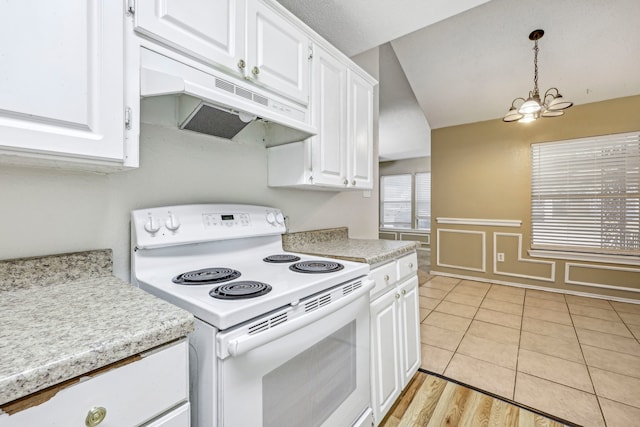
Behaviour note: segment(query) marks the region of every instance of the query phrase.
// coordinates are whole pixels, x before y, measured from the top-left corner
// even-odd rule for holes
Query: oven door
[[[374,284],[366,279],[357,282],[360,287],[344,295],[343,285],[303,301],[295,306],[275,312],[244,327],[239,331],[218,333],[218,415],[219,427],[253,426],[273,427],[300,426],[318,427],[323,426],[352,426],[370,409],[369,356],[369,291]],[[267,325],[265,330],[251,334],[249,330],[252,326]],[[269,328],[274,321],[277,325]]]

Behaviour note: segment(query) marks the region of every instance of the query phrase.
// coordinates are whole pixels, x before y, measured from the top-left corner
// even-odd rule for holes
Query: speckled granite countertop
[[[151,295],[111,275],[111,251],[106,250],[31,259],[0,261],[0,405],[174,340],[185,336],[194,329],[193,318],[191,314]]]
[[[419,242],[366,239],[352,239],[348,237],[348,229],[345,227],[283,234],[283,248],[288,251],[310,254],[351,261],[367,263],[373,266],[381,264],[413,251],[419,246]]]

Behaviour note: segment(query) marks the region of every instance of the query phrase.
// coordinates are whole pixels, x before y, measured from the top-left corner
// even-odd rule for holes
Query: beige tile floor
[[[640,305],[534,290],[435,276],[420,285],[422,368],[491,392],[550,414],[584,426],[627,427],[640,425]]]

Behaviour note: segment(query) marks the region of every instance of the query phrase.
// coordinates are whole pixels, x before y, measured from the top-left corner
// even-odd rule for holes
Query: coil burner
[[[295,272],[304,273],[311,273],[315,274],[322,273],[329,273],[338,271],[343,269],[345,267],[343,265],[336,262],[327,261],[321,260],[310,260],[296,263],[290,266],[289,265],[289,269]]]
[[[268,263],[286,263],[298,261],[300,260],[300,257],[290,254],[278,254],[274,255],[270,255],[262,260]]]
[[[218,286],[210,291],[208,294],[214,298],[231,300],[253,298],[263,295],[271,291],[272,287],[269,285],[261,282],[253,281],[239,281]]]
[[[177,284],[188,285],[196,285],[213,284],[225,282],[236,279],[241,276],[240,272],[236,270],[228,268],[217,268],[209,268],[187,272],[181,274],[173,278],[172,281]]]

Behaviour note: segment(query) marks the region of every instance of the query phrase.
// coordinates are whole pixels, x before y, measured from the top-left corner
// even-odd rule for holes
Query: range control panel
[[[235,227],[233,226],[248,227],[251,225],[251,219],[249,214],[245,213],[236,213],[238,214],[230,213],[225,214],[223,213],[203,213],[202,217],[205,228],[218,227]]]
[[[252,205],[201,204],[197,205],[182,205],[143,209],[132,212],[131,223],[133,244],[138,248],[148,248],[170,246],[211,241],[282,234],[286,231],[285,222],[285,217],[279,209]]]

